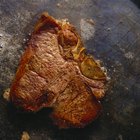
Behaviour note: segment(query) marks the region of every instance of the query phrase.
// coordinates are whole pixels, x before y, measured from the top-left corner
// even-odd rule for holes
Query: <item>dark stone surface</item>
[[[99,140],[138,140],[140,135],[140,90],[140,11],[133,2],[126,0],[29,0],[0,0],[0,140],[19,140],[23,131],[27,131],[31,137],[31,140]],[[47,11],[56,18],[68,18],[70,22],[74,24],[82,34],[88,52],[101,59],[106,67],[111,78],[111,81],[105,98],[102,102],[104,109],[101,117],[91,124],[83,129],[58,130],[52,123],[48,116],[49,110],[44,109],[35,114],[21,113],[3,99],[3,91],[10,86],[18,64],[20,56],[25,48],[25,39],[27,39],[39,14],[44,11]],[[92,19],[96,22],[95,29],[95,34],[94,31],[94,27],[85,20],[87,19]]]

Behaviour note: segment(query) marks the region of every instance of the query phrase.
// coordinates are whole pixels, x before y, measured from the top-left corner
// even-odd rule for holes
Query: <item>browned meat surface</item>
[[[36,25],[33,33],[32,33],[30,41],[28,42],[28,46],[23,55],[20,61],[20,63],[10,90],[10,99],[16,106],[28,111],[37,111],[44,107],[50,107],[54,109],[51,115],[56,125],[57,125],[61,128],[74,127],[83,127],[87,124],[94,120],[100,114],[101,110],[101,105],[99,101],[104,95],[105,89],[106,75],[101,69],[100,65],[90,56],[85,54],[85,49],[79,36],[73,26],[64,20],[56,20],[50,16],[46,13],[44,13]]]
[[[54,110],[52,114],[52,117],[55,122],[58,126],[63,128],[68,127],[83,127],[97,117],[98,113],[99,115],[101,110],[101,106],[100,104],[95,98],[89,88],[82,80],[80,77],[81,76],[76,76],[68,83],[66,88],[65,89],[58,97],[56,101],[53,106]]]

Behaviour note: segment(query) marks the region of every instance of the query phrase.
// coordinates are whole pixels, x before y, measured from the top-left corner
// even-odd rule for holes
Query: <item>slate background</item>
[[[0,0],[0,140],[19,140],[23,131],[26,131],[30,134],[31,140],[110,140],[138,140],[140,135],[140,79],[140,15],[139,2],[135,0],[129,1],[131,0],[29,0]],[[82,129],[59,130],[54,126],[53,126],[51,121],[48,117],[49,110],[44,109],[35,114],[25,114],[20,112],[6,102],[2,96],[4,90],[10,86],[18,65],[19,59],[25,48],[26,41],[39,15],[42,11],[47,11],[56,18],[68,18],[71,23],[75,25],[80,33],[82,29],[80,24],[82,19],[93,19],[95,23],[95,33],[93,33],[89,24],[85,24],[86,29],[84,38],[85,46],[90,54],[92,54],[101,60],[108,71],[108,73],[111,78],[107,95],[102,102],[104,109],[102,115],[94,122],[88,126]]]

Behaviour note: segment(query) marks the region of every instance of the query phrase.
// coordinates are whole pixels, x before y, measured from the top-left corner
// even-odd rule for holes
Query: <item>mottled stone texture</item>
[[[20,139],[23,131],[27,131],[29,133],[32,140],[77,140],[81,139],[88,140],[139,140],[140,124],[140,109],[139,111],[140,103],[139,104],[140,96],[140,11],[135,4],[128,0],[19,0],[0,0],[0,139],[5,140],[13,140]],[[26,41],[39,14],[44,11],[48,11],[49,14],[57,18],[68,18],[70,22],[74,24],[82,35],[87,49],[89,53],[93,54],[103,62],[106,67],[111,78],[107,94],[108,94],[102,102],[104,107],[103,113],[101,117],[90,125],[83,129],[59,130],[53,125],[48,116],[49,110],[43,110],[35,114],[25,114],[18,111],[13,106],[6,103],[2,96],[4,90],[10,86],[18,64],[20,56],[25,48]],[[91,26],[93,24],[92,19],[94,20],[95,28]],[[84,28],[84,23],[87,28]]]

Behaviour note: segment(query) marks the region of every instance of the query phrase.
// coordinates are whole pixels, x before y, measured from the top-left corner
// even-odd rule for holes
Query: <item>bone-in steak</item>
[[[61,128],[74,127],[83,127],[87,124],[94,120],[100,114],[101,110],[101,105],[99,101],[104,95],[105,89],[106,75],[102,70],[100,65],[90,55],[86,55],[85,49],[81,40],[74,27],[65,20],[57,20],[50,16],[46,13],[43,13],[40,19],[36,25],[29,41],[27,48],[24,53],[20,61],[20,63],[10,90],[10,99],[16,106],[28,111],[37,111],[44,107],[54,108],[50,115],[55,123],[57,125]]]

